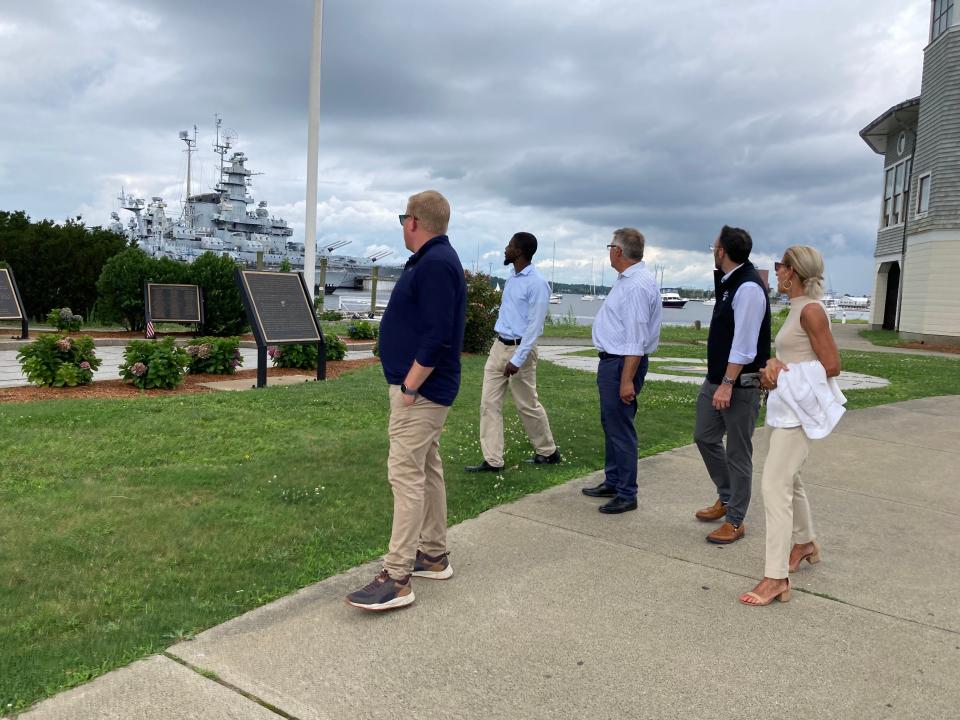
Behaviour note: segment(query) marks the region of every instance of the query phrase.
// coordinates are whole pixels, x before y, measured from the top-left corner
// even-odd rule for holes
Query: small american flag
[[[146,326],[146,338],[155,338],[155,329],[154,325],[152,321],[147,321]]]

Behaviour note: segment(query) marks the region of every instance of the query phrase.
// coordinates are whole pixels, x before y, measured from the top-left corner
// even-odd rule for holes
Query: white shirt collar
[[[746,263],[741,263],[734,268],[729,272],[722,277],[721,282],[726,282],[729,277],[737,270],[745,264]]]

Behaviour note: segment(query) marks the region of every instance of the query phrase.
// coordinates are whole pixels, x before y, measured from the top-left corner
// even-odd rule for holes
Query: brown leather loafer
[[[718,498],[712,506],[696,511],[695,516],[698,520],[706,522],[718,520],[724,517],[726,513],[726,505]]]
[[[745,532],[745,522],[738,527],[734,527],[730,522],[724,522],[718,529],[708,535],[706,539],[710,542],[716,544],[729,544],[738,540],[744,536]]]

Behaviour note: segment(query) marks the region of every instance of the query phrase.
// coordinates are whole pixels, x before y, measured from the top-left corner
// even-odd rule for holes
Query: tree
[[[85,228],[80,218],[68,220],[59,225],[49,220],[34,222],[22,211],[12,213],[0,211],[0,259],[5,261],[12,267],[28,313],[35,318],[45,317],[52,309],[68,307],[87,317],[97,298],[96,284],[107,261],[128,246],[127,238],[99,227]]]

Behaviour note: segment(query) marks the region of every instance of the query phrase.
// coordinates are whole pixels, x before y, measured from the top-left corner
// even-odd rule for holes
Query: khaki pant
[[[517,373],[508,378],[503,375],[504,368],[513,356],[516,348],[495,340],[485,365],[480,410],[480,435],[481,449],[485,460],[496,468],[504,465],[504,438],[502,408],[505,391],[509,385],[519,417],[536,453],[545,456],[553,455],[557,448],[552,435],[546,411],[538,400],[536,385],[537,348],[533,347],[526,360]]]
[[[762,491],[765,509],[766,531],[766,555],[764,576],[772,578],[782,579],[788,577],[789,554],[794,544],[811,542],[815,538],[809,505],[801,477],[801,470],[808,454],[810,441],[801,427],[793,428],[771,428],[769,448],[762,475]]]
[[[440,435],[450,408],[418,396],[411,407],[404,404],[399,386],[389,385],[390,402],[388,476],[394,498],[393,524],[389,550],[384,559],[384,567],[392,578],[400,579],[412,572],[418,546],[426,554],[436,556],[446,552],[447,511],[443,471],[439,450]]]

